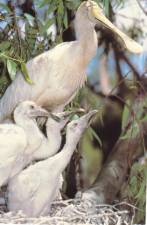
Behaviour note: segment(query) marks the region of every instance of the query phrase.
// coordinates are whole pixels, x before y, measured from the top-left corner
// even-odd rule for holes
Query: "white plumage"
[[[46,129],[47,137],[45,137],[38,127],[35,118],[39,116],[48,116],[49,114],[47,111],[38,106],[33,102],[29,101],[21,102],[14,112],[14,119],[17,124],[1,124],[0,127],[0,187],[8,182],[8,180],[14,176],[34,160],[46,159],[50,156],[54,155],[59,149],[61,142],[61,131],[67,122],[69,117],[73,112],[66,112],[58,113],[56,116],[60,121],[56,122],[55,114],[48,118],[46,125]]]
[[[7,124],[3,125],[0,125],[0,186],[1,186],[7,183],[7,180],[21,170],[21,166],[23,163],[23,155],[25,151],[25,147],[27,146],[27,139],[26,134],[22,128],[15,125]]]
[[[69,120],[69,118],[73,112],[71,111],[65,111],[67,112],[57,113],[49,117],[46,123],[46,131],[47,137],[43,137],[41,145],[37,148],[31,157],[29,161],[45,159],[56,154],[60,147],[61,143],[61,131]],[[79,111],[81,110],[77,110],[77,112]],[[35,136],[35,133],[34,134]]]
[[[25,101],[27,102],[20,103],[18,107],[15,109],[14,114],[14,119],[16,123],[17,124],[1,124],[0,127],[0,187],[8,182],[9,178],[11,178],[19,172],[25,166],[26,162],[26,156],[29,154],[33,153],[34,150],[38,144],[40,144],[41,140],[40,135],[41,132],[38,132],[37,124],[35,123],[34,118],[38,117],[39,116],[48,116],[48,112],[35,104],[35,103],[29,101]],[[37,129],[38,138],[36,140],[33,136],[33,131],[34,133]],[[32,147],[31,149],[29,148]]]
[[[42,216],[48,214],[50,205],[55,198],[60,187],[60,181],[61,175],[63,171],[69,162],[78,142],[79,142],[80,138],[87,126],[89,121],[92,117],[97,111],[93,110],[80,118],[71,122],[67,125],[66,136],[66,141],[65,145],[61,151],[54,156],[42,161],[30,166],[12,179],[9,183],[8,190],[8,206],[9,210],[14,211],[22,210],[26,215],[33,217]]]
[[[135,53],[140,53],[142,50],[141,46],[129,38],[115,27],[102,13],[100,7],[94,2],[89,0],[82,3],[77,11],[76,16],[75,23],[76,41],[63,43],[58,45],[54,48],[38,56],[31,60],[27,63],[27,67],[29,75],[32,81],[34,81],[34,85],[30,85],[26,83],[23,77],[20,72],[17,74],[16,78],[12,83],[7,89],[4,95],[0,101],[0,121],[10,117],[11,113],[15,107],[20,101],[29,100],[35,101],[39,105],[46,107],[53,111],[59,111],[63,110],[64,106],[70,102],[73,98],[81,86],[85,84],[86,78],[86,68],[91,59],[95,56],[97,47],[97,37],[96,33],[94,29],[95,24],[101,22],[104,26],[108,27],[111,31],[117,34],[123,41],[127,49]]]

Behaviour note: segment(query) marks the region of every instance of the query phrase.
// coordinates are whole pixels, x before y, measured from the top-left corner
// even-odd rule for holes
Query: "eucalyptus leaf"
[[[10,77],[12,81],[15,79],[17,69],[17,65],[14,61],[7,59],[7,67],[9,74]]]
[[[140,189],[138,193],[135,197],[137,199],[142,199],[143,201],[144,198],[146,186],[146,182],[145,181],[141,183],[141,185]]]
[[[76,8],[80,5],[81,1],[79,0],[74,0],[76,1],[70,0],[66,0],[66,7],[69,9],[73,10],[78,9]]]
[[[98,142],[100,145],[101,148],[102,146],[102,142],[98,135],[92,127],[89,128],[91,132],[94,137]]]
[[[24,15],[28,22],[30,26],[34,26],[34,17],[31,15],[27,13],[24,14]]]
[[[48,19],[45,24],[44,29],[46,30],[55,22],[54,19],[55,18],[50,18],[52,19]]]
[[[57,13],[57,20],[59,31],[61,31],[62,26],[63,22],[64,12],[64,6],[62,1],[60,1],[58,6]]]
[[[136,120],[134,120],[131,125],[127,131],[124,135],[119,138],[122,140],[123,140],[131,138],[135,138],[139,133],[140,129],[139,130],[139,125]]]
[[[67,12],[65,10],[64,21],[63,19],[65,28],[69,27],[68,26],[68,21]]]
[[[41,8],[45,6],[45,5],[50,3],[52,1],[50,0],[42,0],[40,1],[36,0],[34,1],[37,8]]]
[[[47,12],[48,16],[49,15],[54,12],[57,8],[57,6],[53,1],[53,3],[49,5]]]
[[[30,84],[34,84],[34,82],[30,79],[26,65],[24,62],[21,62],[21,70],[23,74],[26,81]]]
[[[43,24],[41,25],[40,23],[40,28],[39,26],[40,30],[40,34],[45,34],[50,26],[54,23],[54,18],[50,19],[48,19],[43,26]]]
[[[109,0],[103,0],[104,4],[104,8],[106,16],[109,17],[109,4],[110,4]]]
[[[58,9],[58,13],[61,15],[65,14],[64,13],[64,6],[62,1],[59,1]]]
[[[76,120],[80,118],[79,117],[76,113],[72,118],[72,120]]]
[[[124,130],[128,123],[129,118],[130,114],[130,110],[129,105],[130,107],[130,101],[128,100],[127,99],[126,104],[123,111],[122,122],[122,129]]]
[[[10,49],[11,43],[8,41],[4,41],[0,43],[0,51],[4,51],[8,49],[9,47]]]
[[[0,11],[3,10],[7,11],[9,14],[11,12],[10,8],[6,5],[8,4],[0,3]]]

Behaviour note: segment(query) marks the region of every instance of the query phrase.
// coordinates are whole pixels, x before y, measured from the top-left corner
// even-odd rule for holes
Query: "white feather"
[[[58,193],[61,186],[61,175],[65,168],[69,162],[79,140],[87,126],[89,120],[97,111],[92,111],[87,114],[79,119],[71,122],[67,125],[66,138],[66,143],[62,150],[54,156],[30,166],[12,179],[10,180],[8,190],[8,204],[9,210],[14,211],[22,210],[27,216],[35,217],[38,216],[46,215],[49,211],[50,206],[53,200],[57,197],[57,193]]]

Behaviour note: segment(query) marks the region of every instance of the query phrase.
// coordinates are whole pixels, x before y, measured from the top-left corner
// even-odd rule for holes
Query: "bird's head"
[[[70,114],[66,112],[61,112],[63,113],[51,113],[46,123],[46,129],[53,130],[60,130],[58,131],[62,130],[69,120],[69,118],[71,114]]]
[[[76,113],[80,113],[85,111],[82,109],[77,109],[79,110],[67,111],[59,113],[51,113],[49,117],[48,118],[46,125],[47,128],[52,129],[50,128],[62,130],[69,121],[70,117],[71,117]]]
[[[66,140],[70,142],[69,143],[77,144],[79,141],[82,135],[90,123],[92,119],[97,112],[97,110],[93,110],[83,116],[77,119],[70,122],[67,126],[66,136]]]
[[[79,7],[76,15],[80,18],[84,18],[86,21],[88,17],[88,19],[91,23],[95,25],[100,23],[110,30],[114,33],[117,34],[122,41],[127,50],[134,53],[141,53],[143,50],[141,45],[140,45],[136,42],[130,38],[116,27],[115,25],[111,23],[109,19],[106,18],[102,10],[99,5],[95,2],[90,0],[86,1],[84,1]],[[87,21],[86,22],[87,24]]]
[[[49,112],[44,109],[41,107],[35,104],[37,103],[30,101],[24,101],[20,103],[19,104],[14,111],[14,119],[17,120],[17,118],[23,117],[24,118],[31,119],[39,117],[47,117],[49,116]]]

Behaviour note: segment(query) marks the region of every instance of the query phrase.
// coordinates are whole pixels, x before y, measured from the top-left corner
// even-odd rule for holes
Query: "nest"
[[[5,208],[1,207],[0,216],[0,223],[10,224],[27,224],[25,223],[34,224],[39,224],[60,225],[92,225],[90,224],[97,225],[128,225],[133,224],[134,214],[135,216],[134,212],[131,217],[130,210],[130,205],[126,203],[120,203],[113,205],[96,205],[91,202],[82,202],[79,200],[61,200],[53,203],[51,209],[50,213],[47,216],[35,218],[29,218],[20,211],[18,213],[10,212],[4,212]],[[136,208],[132,206],[131,206],[134,210]],[[129,209],[125,209],[129,206]]]

